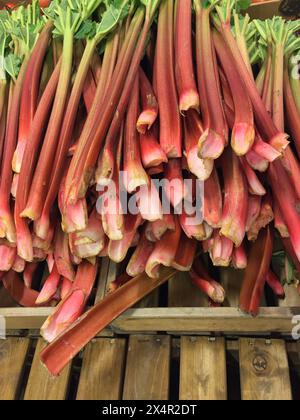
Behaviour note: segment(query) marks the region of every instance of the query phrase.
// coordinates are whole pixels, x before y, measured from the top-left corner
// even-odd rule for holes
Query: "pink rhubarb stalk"
[[[248,263],[248,259],[244,244],[242,244],[239,248],[235,248],[232,255],[232,264],[235,269],[240,269],[242,270],[246,268]]]
[[[242,164],[243,171],[248,183],[249,191],[252,195],[264,196],[266,193],[266,191],[264,187],[257,176],[255,172],[248,163],[246,159],[242,157],[240,160],[241,166]]]

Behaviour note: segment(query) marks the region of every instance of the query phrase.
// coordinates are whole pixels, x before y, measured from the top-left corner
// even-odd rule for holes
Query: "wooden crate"
[[[228,292],[228,298],[224,308],[207,308],[207,301],[196,289],[192,287],[186,275],[179,274],[169,282],[168,289],[164,287],[147,298],[134,308],[128,311],[116,320],[112,324],[103,334],[108,335],[114,332],[126,334],[140,332],[162,332],[167,331],[173,334],[183,332],[187,334],[216,333],[230,334],[234,333],[259,334],[267,334],[276,332],[291,335],[293,316],[300,315],[300,299],[293,287],[287,290],[288,298],[283,304],[275,304],[267,300],[258,317],[254,319],[241,313],[238,309],[238,300],[241,278],[230,270],[224,272],[223,282]],[[53,308],[40,308],[30,309],[17,307],[8,297],[6,293],[0,286],[0,316],[5,316],[8,329],[39,329],[45,320],[53,310]],[[101,265],[98,284],[92,304],[100,300],[105,294],[106,287],[115,277],[117,270],[116,265],[104,259]],[[280,1],[276,0],[259,1],[250,8],[250,14],[254,17],[270,17],[278,13]]]
[[[236,333],[251,334],[263,334],[280,333],[286,335],[291,335],[293,326],[292,322],[294,317],[300,314],[300,298],[295,288],[291,287],[287,288],[287,300],[275,304],[267,298],[263,300],[260,314],[257,318],[253,318],[240,312],[238,308],[239,295],[242,282],[242,274],[232,269],[221,270],[221,282],[227,290],[227,297],[224,308],[209,308],[207,298],[193,286],[187,274],[183,273],[178,273],[169,281],[168,285],[153,293],[133,308],[123,314],[108,327],[102,334],[106,335],[114,333],[121,334],[133,334],[139,332],[168,332],[173,335],[178,333],[189,334],[215,333],[232,334]],[[4,289],[0,289],[0,316],[5,316],[8,330],[33,329],[39,329],[54,308],[22,308],[14,306],[7,306],[13,304]],[[117,274],[118,267],[107,259],[103,259],[101,264],[98,283],[91,303],[95,303],[102,299],[109,283],[114,280]]]
[[[59,378],[50,377],[39,361],[39,354],[44,345],[42,339],[29,335],[25,337],[11,337],[0,343],[0,400],[130,400],[227,400],[300,400],[300,343],[291,343],[276,339],[272,340],[244,338],[235,341],[222,338],[195,337],[197,336],[172,338],[167,335],[136,335],[124,338],[97,338],[69,365],[65,369]]]

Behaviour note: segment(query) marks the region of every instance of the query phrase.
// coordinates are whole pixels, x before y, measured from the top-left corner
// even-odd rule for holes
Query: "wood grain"
[[[173,308],[188,307],[208,307],[208,298],[198,289],[193,285],[188,273],[177,273],[174,278],[169,281],[168,286],[168,306]]]
[[[171,343],[171,339],[167,336],[132,336],[129,340],[128,355],[127,360],[123,398],[125,400],[168,400],[169,394],[170,361]]]
[[[224,339],[220,338],[213,340],[207,338],[187,337],[181,337],[180,392],[180,400],[198,400],[202,401],[217,400],[227,400],[227,387],[226,360],[225,343]]]
[[[236,308],[159,308],[151,309],[135,309],[129,310],[112,323],[112,328],[115,332],[122,333],[127,333],[157,331],[167,331],[171,333],[181,332],[192,333],[203,333],[212,332],[253,334],[262,333],[278,332],[290,335],[293,316],[300,315],[300,308],[261,308],[259,317],[254,318],[242,313]]]
[[[120,400],[122,395],[123,378],[123,374],[126,355],[126,339],[98,339],[91,342],[84,351],[83,362],[77,395],[77,400]]]
[[[59,377],[52,377],[41,363],[40,358],[40,354],[42,350],[46,345],[43,339],[39,339],[37,345],[28,381],[25,392],[24,400],[65,400],[67,395],[68,388],[71,370],[71,364],[68,365],[63,371]]]
[[[29,350],[30,342],[28,338],[9,338],[6,340],[0,341],[0,400],[16,400],[18,391],[21,382],[26,358]]]
[[[266,400],[270,401],[279,400],[291,400],[292,398],[288,361],[285,342],[281,340],[276,340],[268,341],[261,339],[240,339],[240,361],[241,391],[243,400],[257,400],[262,401]]]

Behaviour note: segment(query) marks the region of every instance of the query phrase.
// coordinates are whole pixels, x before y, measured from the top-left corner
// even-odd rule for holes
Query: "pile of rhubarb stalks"
[[[210,267],[233,267],[245,271],[239,306],[244,313],[257,315],[266,282],[277,297],[284,298],[284,282],[296,282],[300,258],[300,88],[298,63],[300,55],[299,21],[286,21],[280,17],[265,21],[250,21],[249,15],[241,14],[241,2],[232,0],[113,0],[53,0],[47,9],[41,9],[35,0],[30,6],[0,12],[0,268],[2,284],[19,304],[25,306],[54,306],[55,310],[42,328],[42,335],[50,343],[41,358],[51,373],[58,374],[70,359],[101,330],[120,314],[172,277],[177,270],[188,272],[193,283],[206,294],[212,306],[221,306],[227,292],[210,274]],[[126,262],[126,272],[113,282],[105,299],[83,315],[97,278],[99,262],[104,256],[117,263]],[[196,202],[196,184],[201,180],[204,187],[203,220],[192,224],[182,202]],[[126,213],[119,189],[121,183],[129,201],[135,196],[137,214]],[[163,193],[172,211],[165,211],[161,193],[151,184],[154,179],[167,180]],[[190,180],[191,190],[185,187],[185,180]]]

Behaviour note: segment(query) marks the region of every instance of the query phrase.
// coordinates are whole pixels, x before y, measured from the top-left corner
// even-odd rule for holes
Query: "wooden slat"
[[[26,338],[10,338],[6,340],[0,341],[0,400],[14,400],[16,399],[19,386],[22,380],[22,376],[26,358],[29,349],[30,341]]]
[[[224,307],[238,308],[239,304],[240,293],[243,280],[244,272],[243,270],[236,270],[232,268],[225,268],[220,271],[220,281],[222,285],[226,291],[226,299],[224,303]]]
[[[241,384],[242,400],[291,400],[292,396],[288,362],[285,342],[281,340],[274,340],[270,341],[254,339],[240,339],[240,366]]]
[[[154,309],[137,309],[129,310],[112,323],[113,330],[119,333],[127,333],[155,331],[181,332],[192,333],[220,332],[227,333],[242,333],[246,334],[278,332],[290,335],[293,316],[300,314],[300,308],[262,308],[258,317],[256,318],[243,314],[236,308],[156,308]]]
[[[175,277],[169,281],[168,286],[168,306],[173,308],[188,307],[208,307],[208,298],[192,284],[191,280],[187,273],[177,273]]]
[[[46,369],[41,363],[40,358],[40,354],[45,345],[44,339],[39,339],[37,345],[25,393],[24,400],[65,400],[67,394],[71,369],[71,364],[68,365],[63,371],[59,377],[54,377],[50,375]]]
[[[123,396],[123,400],[167,400],[169,395],[169,376],[171,348],[171,339],[167,336],[132,336],[129,340],[129,345]]]
[[[225,342],[222,338],[214,340],[206,338],[186,337],[182,337],[181,342],[181,354],[180,358],[181,362],[180,371],[180,400],[198,400],[202,401],[217,400],[227,400],[227,394],[226,356],[225,347]]]
[[[110,283],[116,279],[117,271],[117,265],[109,260],[109,258],[103,258],[101,261],[101,266],[99,276],[99,281],[96,296],[95,303],[97,303],[103,299],[105,297],[107,288]]]
[[[286,298],[283,300],[279,300],[279,306],[287,308],[288,307],[300,307],[300,297],[298,292],[296,288],[292,285],[285,285],[284,289],[285,289]]]
[[[77,400],[120,400],[122,395],[123,375],[125,361],[126,343],[126,339],[97,339],[90,343],[87,347],[84,352],[83,362],[77,396]]]

